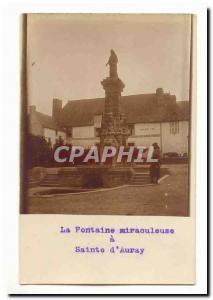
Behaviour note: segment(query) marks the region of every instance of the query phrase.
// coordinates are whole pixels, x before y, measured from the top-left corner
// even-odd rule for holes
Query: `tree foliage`
[[[26,152],[27,162],[28,168],[39,166],[47,167],[52,165],[52,151],[50,146],[47,142],[44,137],[40,136],[36,136],[31,134],[29,134],[26,140]]]

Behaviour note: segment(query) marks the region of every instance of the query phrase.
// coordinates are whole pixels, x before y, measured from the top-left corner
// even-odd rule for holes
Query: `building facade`
[[[154,94],[144,94],[124,96],[121,97],[121,108],[127,118],[127,123],[130,131],[130,135],[127,141],[129,145],[142,146],[149,146],[156,142],[160,146],[162,154],[170,152],[175,152],[181,155],[188,153],[190,114],[189,101],[177,101],[175,96],[164,92],[162,88],[158,88]],[[48,116],[35,111],[35,107],[30,109],[30,133],[44,136],[47,140],[51,139],[52,144],[60,137],[67,143],[74,145],[83,146],[87,148],[100,143],[100,135],[102,116],[104,109],[104,98],[98,98],[94,99],[85,99],[68,101],[66,105],[62,108],[62,101],[58,99],[53,99],[53,108],[52,116]]]
[[[35,106],[30,106],[29,117],[29,133],[36,136],[41,136],[45,138],[47,142],[53,146],[56,142],[58,140],[63,139],[61,140],[66,140],[67,132],[66,134],[66,129],[61,127],[57,122],[53,116],[49,116],[45,114],[41,113],[37,111]]]

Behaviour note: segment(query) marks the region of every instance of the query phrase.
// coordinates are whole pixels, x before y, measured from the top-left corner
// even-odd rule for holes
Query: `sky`
[[[51,114],[53,97],[63,100],[63,106],[69,100],[104,97],[104,91],[100,82],[108,76],[109,70],[105,65],[110,55],[110,49],[114,49],[118,57],[118,75],[125,85],[122,95],[126,95],[146,93],[154,93],[158,87],[162,87],[164,91],[176,95],[178,101],[188,100],[189,90],[190,46],[190,15],[178,14],[158,14],[154,15],[144,14],[125,15],[101,14],[28,14],[27,39],[28,97],[30,105],[36,105],[37,110],[44,113]]]

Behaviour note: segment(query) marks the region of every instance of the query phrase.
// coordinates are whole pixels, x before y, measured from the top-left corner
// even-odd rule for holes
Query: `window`
[[[95,128],[95,137],[100,137],[101,132],[101,128]]]
[[[61,135],[59,135],[58,140],[60,145],[63,145],[64,141]]]
[[[179,121],[174,121],[170,122],[170,134],[178,134],[179,132]]]
[[[67,137],[72,138],[72,127],[68,128],[67,127],[66,135],[67,133]]]
[[[48,137],[47,140],[48,146],[52,148],[52,142],[50,137]]]
[[[131,136],[135,135],[134,124],[130,124],[129,126],[128,124],[128,128]]]

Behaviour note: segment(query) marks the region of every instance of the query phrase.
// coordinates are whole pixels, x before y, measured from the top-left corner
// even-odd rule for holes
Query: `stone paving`
[[[29,195],[29,201],[28,212],[36,214],[86,214],[119,215],[143,215],[188,216],[188,210],[189,199],[188,192],[188,165],[169,165],[170,176],[163,180],[159,185],[143,186],[139,187],[129,186],[117,189],[100,192],[84,194],[76,194],[59,195],[48,197],[40,197],[42,196],[31,197],[32,189]]]

